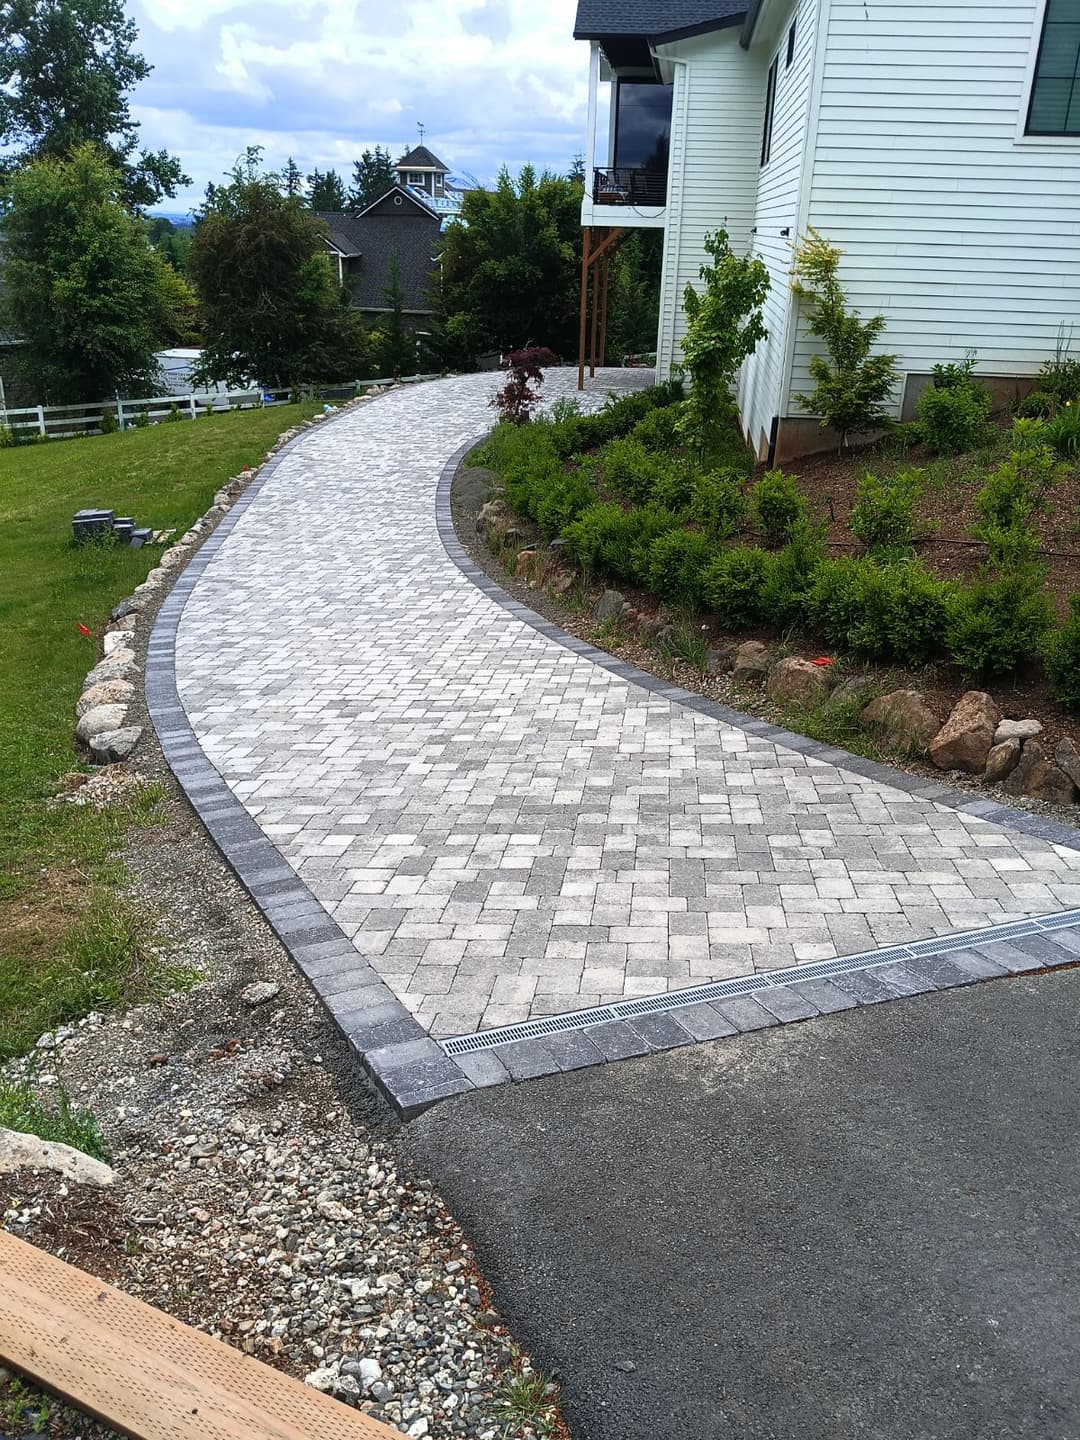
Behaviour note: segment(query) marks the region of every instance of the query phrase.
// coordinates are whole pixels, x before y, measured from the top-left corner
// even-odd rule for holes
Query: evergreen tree
[[[280,176],[261,172],[261,150],[253,146],[232,172],[227,183],[213,187],[199,215],[189,261],[189,271],[202,305],[205,328],[202,369],[205,378],[239,384],[253,378],[281,389],[301,383],[358,378],[363,369],[367,343],[361,318],[331,267],[324,244],[325,228],[315,222],[298,197],[285,194]]]
[[[310,209],[319,212],[345,212],[348,208],[348,196],[340,176],[333,169],[323,173],[317,169],[307,177],[308,186],[307,203]]]
[[[185,282],[150,244],[144,225],[126,208],[122,178],[108,154],[86,142],[65,158],[47,157],[27,163],[10,178],[3,191],[5,255],[3,309],[5,323],[24,338],[18,352],[18,366],[37,394],[52,403],[95,401],[122,391],[153,394],[158,380],[155,351],[186,336],[195,300]]]
[[[362,210],[386,194],[396,184],[397,176],[389,151],[377,145],[373,150],[365,148],[360,159],[354,162],[352,187],[349,193],[349,205],[355,211]]]
[[[302,194],[303,184],[303,175],[292,156],[288,156],[282,177],[286,193],[291,196],[298,196]]]
[[[653,251],[662,250],[663,231],[634,231],[616,253],[610,267],[608,301],[607,364],[622,365],[625,356],[652,352],[656,349],[659,317],[659,268],[653,262]]]
[[[138,35],[134,22],[125,16],[121,0],[0,0],[0,143],[9,151],[0,161],[0,176],[35,158],[67,156],[87,141],[103,149],[123,176],[122,199],[131,207],[145,207],[175,193],[178,187],[189,182],[178,160],[164,151],[138,150],[138,124],[131,118],[128,94],[153,68],[133,48]]]
[[[373,337],[374,364],[380,378],[412,374],[416,373],[416,344],[404,318],[404,294],[399,256],[394,250],[389,258],[388,283],[383,293],[388,309],[379,329]]]

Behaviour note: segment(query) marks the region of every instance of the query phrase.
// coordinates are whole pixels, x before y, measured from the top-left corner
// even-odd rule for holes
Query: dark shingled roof
[[[574,35],[576,39],[598,39],[620,36],[638,36],[652,39],[734,22],[747,12],[750,0],[579,0]]]
[[[404,202],[400,207],[394,204],[395,192],[390,192],[353,222],[359,233],[361,257],[355,295],[356,304],[363,310],[387,309],[385,293],[388,284],[391,257],[396,251],[400,265],[405,309],[412,312],[432,312],[433,304],[430,294],[435,274],[435,258],[441,246],[440,218],[425,207]]]
[[[362,226],[353,215],[339,212],[313,212],[315,218],[328,226],[330,244],[345,257],[353,257],[361,254],[363,245],[362,236]]]
[[[416,147],[403,156],[397,163],[396,169],[434,169],[448,175],[450,170],[426,147],[421,145]]]

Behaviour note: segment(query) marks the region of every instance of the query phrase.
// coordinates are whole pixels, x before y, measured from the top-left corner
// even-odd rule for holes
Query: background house
[[[436,280],[441,224],[440,216],[407,187],[396,186],[357,215],[315,212],[315,217],[326,224],[329,233],[326,242],[332,263],[336,264],[339,278],[351,288],[355,304],[373,324],[390,309],[386,293],[390,284],[392,256],[398,255],[405,313],[415,326],[435,313],[431,293]]]
[[[463,188],[451,180],[451,171],[425,146],[419,145],[402,156],[395,166],[399,184],[421,197],[443,220],[460,214]]]
[[[574,33],[591,47],[588,154],[592,169],[582,212],[589,255],[635,225],[664,228],[664,256],[658,343],[658,371],[665,376],[679,362],[684,287],[697,281],[705,233],[724,223],[737,250],[759,254],[773,279],[765,314],[770,336],[743,368],[738,397],[746,434],[761,456],[778,459],[832,443],[797,402],[812,387],[806,365],[817,348],[789,286],[794,244],[812,226],[845,251],[840,274],[855,307],[887,317],[881,348],[898,354],[902,380],[895,396],[895,414],[908,417],[933,364],[978,352],[978,371],[1004,393],[1026,387],[1060,340],[1080,318],[1080,18],[1074,0],[989,0],[975,10],[902,0],[580,0]],[[599,302],[603,292],[603,252],[590,268]]]

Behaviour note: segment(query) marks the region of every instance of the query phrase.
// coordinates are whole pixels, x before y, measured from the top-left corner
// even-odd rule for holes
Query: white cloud
[[[417,142],[417,122],[425,124],[427,142],[450,164],[489,179],[503,162],[515,168],[526,161],[565,169],[580,145],[584,128],[586,48],[571,39],[576,0],[414,0],[230,0],[137,0],[134,13],[141,32],[140,47],[156,70],[134,96],[146,144],[173,149],[196,180],[191,195],[200,195],[207,180],[217,178],[247,143],[263,143],[272,164],[292,154],[305,171],[331,164],[345,168],[365,145],[386,144],[395,153]]]

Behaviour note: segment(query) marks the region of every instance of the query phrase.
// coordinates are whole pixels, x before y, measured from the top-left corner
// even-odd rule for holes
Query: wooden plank
[[[0,1359],[114,1429],[140,1440],[345,1440],[401,1440],[398,1432],[24,1242],[0,1230]]]

